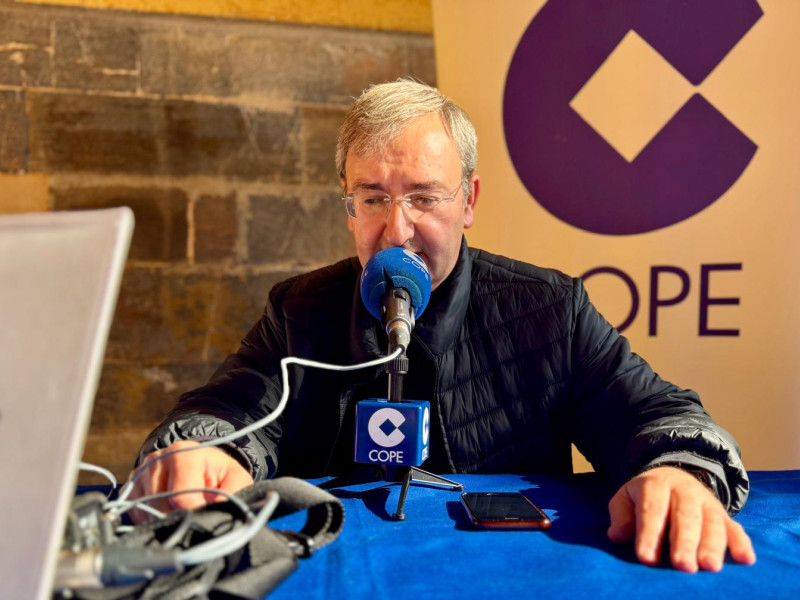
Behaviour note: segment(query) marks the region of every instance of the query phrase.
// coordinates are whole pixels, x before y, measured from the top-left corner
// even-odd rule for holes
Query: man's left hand
[[[670,561],[673,567],[684,572],[695,572],[699,569],[717,571],[721,570],[727,550],[735,561],[744,564],[753,564],[756,558],[751,541],[740,524],[732,520],[715,495],[691,474],[676,467],[664,466],[647,470],[624,484],[609,502],[610,524],[607,537],[618,543],[633,541],[637,558],[643,563],[653,565],[660,563],[663,539],[668,529]]]

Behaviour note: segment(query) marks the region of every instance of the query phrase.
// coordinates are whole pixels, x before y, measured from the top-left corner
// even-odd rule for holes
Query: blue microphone
[[[356,408],[356,437],[354,458],[356,462],[381,465],[418,466],[429,457],[430,408],[429,401],[402,400],[402,376],[407,373],[408,363],[405,352],[410,342],[410,335],[416,318],[422,314],[429,302],[431,291],[430,273],[422,260],[413,252],[400,248],[389,248],[376,253],[365,266],[362,274],[360,290],[363,303],[372,316],[380,320],[388,335],[390,354],[402,347],[403,352],[388,364],[389,386],[388,399],[374,398],[358,402]]]
[[[410,342],[410,333],[416,319],[423,313],[429,301],[431,292],[431,280],[429,270],[425,264],[414,252],[401,248],[389,248],[376,253],[366,264],[362,273],[360,290],[363,303],[372,316],[381,321],[389,337],[389,349],[390,353],[400,346],[405,350]]]
[[[356,407],[354,461],[383,468],[388,476],[401,474],[402,484],[397,510],[392,517],[396,520],[404,520],[403,507],[411,479],[463,491],[463,485],[417,468],[429,457],[431,411],[429,402],[424,400],[406,400],[402,398],[402,378],[408,371],[408,359],[405,352],[409,345],[415,320],[423,313],[430,299],[431,289],[430,273],[423,261],[413,252],[400,248],[390,248],[377,253],[367,262],[362,273],[360,290],[363,303],[372,316],[381,321],[388,335],[390,356],[401,350],[387,365],[388,383],[388,398],[374,398],[358,401]]]

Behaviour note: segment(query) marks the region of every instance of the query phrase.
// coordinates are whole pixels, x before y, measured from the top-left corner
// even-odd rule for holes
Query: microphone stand
[[[395,352],[398,348],[402,348],[402,353],[394,359],[388,363],[387,371],[388,375],[388,401],[393,402],[402,402],[403,377],[407,374],[409,362],[405,352],[410,342],[410,331],[413,324],[413,315],[409,315],[403,308],[411,305],[407,289],[390,287],[387,291],[390,296],[390,302],[394,301],[399,305],[393,312],[397,315],[390,322],[385,324],[389,338],[389,354]],[[396,520],[405,520],[403,510],[409,487],[412,481],[417,483],[441,486],[448,488],[454,491],[460,491],[464,489],[463,485],[451,480],[413,466],[399,466],[395,473],[395,479],[401,477],[402,483],[397,509],[392,517]],[[398,327],[392,326],[399,321],[405,322],[406,326]]]

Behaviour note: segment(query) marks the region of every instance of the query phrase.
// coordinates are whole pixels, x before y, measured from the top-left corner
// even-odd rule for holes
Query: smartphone
[[[536,505],[520,492],[466,492],[461,495],[461,500],[467,511],[474,526],[485,529],[529,529],[546,530],[551,526],[551,519]]]

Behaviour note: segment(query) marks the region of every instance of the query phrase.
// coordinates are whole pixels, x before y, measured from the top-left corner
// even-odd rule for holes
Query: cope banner
[[[471,245],[582,277],[594,303],[664,378],[697,391],[712,416],[738,439],[749,469],[800,469],[800,240],[800,167],[796,156],[800,135],[800,2],[794,0],[548,0],[432,0],[439,87],[469,113],[478,130],[481,184],[475,226],[467,232]]]

